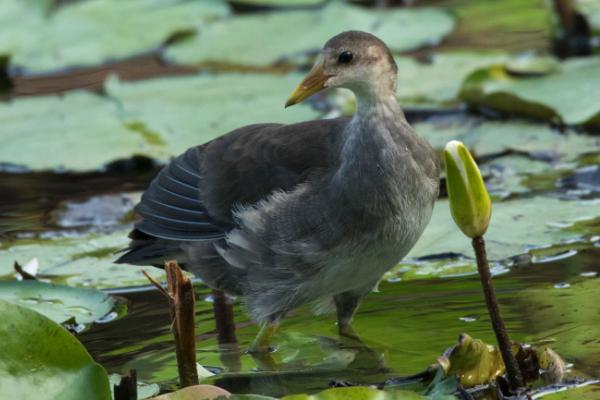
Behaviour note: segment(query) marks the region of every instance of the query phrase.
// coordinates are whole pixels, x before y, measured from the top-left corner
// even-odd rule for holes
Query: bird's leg
[[[261,327],[249,350],[252,353],[269,352],[270,348],[271,340],[276,332],[279,325],[279,320],[271,320],[273,321],[264,322]]]
[[[352,292],[344,292],[334,296],[334,302],[336,306],[338,330],[340,336],[346,337],[354,339],[359,339],[358,335],[355,331],[352,325],[353,317],[362,297]]]
[[[381,354],[364,343],[354,329],[352,325],[352,319],[364,295],[369,292],[373,285],[362,291],[345,292],[334,296],[334,301],[337,309],[338,331],[341,338],[343,346],[357,351],[356,357],[352,364],[361,368],[366,365],[380,371],[386,371],[388,370]]]

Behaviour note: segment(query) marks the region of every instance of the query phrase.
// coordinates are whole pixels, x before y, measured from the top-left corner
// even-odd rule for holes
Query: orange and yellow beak
[[[319,57],[313,67],[309,72],[304,79],[295,89],[287,101],[285,105],[286,108],[293,105],[301,102],[307,98],[320,91],[325,88],[325,83],[329,77],[324,73],[323,62],[323,58]]]

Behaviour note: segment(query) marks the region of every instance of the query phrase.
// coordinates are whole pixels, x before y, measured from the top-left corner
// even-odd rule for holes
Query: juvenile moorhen
[[[174,259],[212,287],[244,298],[250,316],[263,327],[252,348],[258,351],[266,349],[280,319],[293,308],[311,301],[333,302],[337,310],[338,328],[341,335],[354,335],[351,322],[359,301],[374,288],[384,273],[398,263],[413,246],[429,222],[438,192],[440,168],[438,158],[427,141],[417,134],[407,122],[396,98],[397,66],[387,46],[378,38],[365,32],[346,31],[328,40],[311,71],[295,90],[285,106],[291,106],[325,88],[340,87],[354,91],[357,104],[355,116],[311,121],[287,125],[268,123],[242,127],[209,142],[189,149],[169,163],[152,182],[135,209],[142,219],[131,233],[128,251],[116,262],[143,265],[162,265],[166,259]]]

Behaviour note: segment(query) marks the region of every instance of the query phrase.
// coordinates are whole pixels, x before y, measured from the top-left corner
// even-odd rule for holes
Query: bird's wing
[[[157,176],[143,195],[135,210],[143,219],[134,226],[137,230],[149,235],[163,239],[192,241],[216,239],[224,237],[224,231],[212,221],[201,200],[199,190],[202,180],[201,167],[202,151],[201,147],[193,147],[171,161]]]
[[[234,226],[233,213],[235,207],[252,204],[261,200],[277,190],[287,191],[305,181],[316,170],[329,167],[332,162],[332,149],[348,121],[345,117],[336,119],[312,121],[289,125],[273,124],[261,124],[242,127],[201,146],[191,148],[171,161],[151,183],[135,210],[143,219],[135,225],[136,230],[161,239],[191,241],[213,240],[223,238],[228,230]]]
[[[232,214],[236,207],[251,205],[264,199],[275,191],[288,191],[307,180],[317,171],[329,168],[337,162],[337,152],[332,149],[338,145],[340,136],[349,120],[348,117],[324,120],[317,120],[287,125],[266,124],[243,127],[219,138],[205,145],[203,156],[203,180],[201,190],[203,201],[209,213],[215,220],[225,224],[233,223]]]

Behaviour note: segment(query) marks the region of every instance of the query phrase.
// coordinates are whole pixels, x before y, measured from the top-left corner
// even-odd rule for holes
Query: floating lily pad
[[[523,121],[501,122],[484,122],[480,120],[467,118],[445,118],[444,117],[414,124],[415,129],[422,135],[437,149],[442,149],[449,140],[461,140],[477,157],[496,155],[511,150],[541,161],[552,163],[572,161],[579,155],[600,148],[600,139],[596,136],[575,133],[574,131],[568,130],[560,132],[545,125],[530,123]]]
[[[301,394],[284,396],[281,400],[369,400],[426,400],[426,397],[414,392],[404,391],[384,391],[362,386],[354,386],[356,387],[337,388],[329,389],[313,395]],[[454,399],[454,396],[448,396],[448,399]]]
[[[239,5],[256,7],[265,8],[289,8],[308,7],[317,6],[325,4],[328,0],[228,0],[228,2],[234,5]]]
[[[216,386],[208,385],[194,385],[169,393],[156,397],[155,400],[187,400],[204,399],[209,400],[225,398],[229,398],[230,393]]]
[[[0,300],[0,317],[2,321],[0,325],[0,352],[2,356],[0,363],[0,399],[37,399],[76,400],[80,399],[105,400],[112,398],[106,370],[93,360],[79,341],[62,327],[44,316],[28,308]]]
[[[115,78],[109,79],[106,89],[111,99],[84,91],[71,91],[62,96],[45,96],[15,99],[9,103],[0,103],[0,122],[4,139],[0,148],[0,164],[11,164],[23,166],[33,170],[64,169],[80,171],[98,169],[108,162],[139,154],[164,161],[192,146],[200,144],[240,126],[263,122],[294,122],[315,118],[319,113],[305,104],[284,111],[283,105],[288,95],[302,78],[301,74],[281,75],[243,74],[226,74],[163,78],[132,83],[121,83]]]
[[[278,61],[319,49],[323,46],[325,40],[343,31],[350,30],[359,30],[368,31],[380,37],[393,51],[403,51],[438,43],[454,28],[453,18],[443,10],[428,8],[392,9],[383,11],[366,9],[334,1],[322,9],[278,12],[237,16],[229,19],[224,19],[200,28],[199,33],[194,39],[171,46],[166,50],[166,58],[181,64],[200,64],[212,62],[251,66],[269,66]]]
[[[284,109],[285,100],[291,91],[303,79],[303,74],[274,75],[258,74],[228,74],[224,75],[202,75],[187,77],[153,79],[139,82],[122,82],[116,79],[108,79],[105,91],[120,104],[121,118],[129,124],[138,123],[148,131],[153,132],[164,140],[164,148],[169,154],[174,155],[184,151],[189,147],[203,143],[239,127],[255,123],[272,122],[290,123],[316,118],[320,114],[305,103],[294,108]]]
[[[501,64],[476,71],[465,80],[461,92],[461,97],[471,105],[489,107],[502,112],[521,115],[549,121],[558,121],[571,125],[595,125],[600,124],[600,79],[600,58],[590,57],[591,58],[574,59],[562,62],[555,72],[535,77],[531,76],[511,75]]]
[[[449,39],[448,45],[452,47],[489,49],[493,48],[514,51],[521,51],[535,49],[546,49],[550,38],[552,8],[543,0],[520,0],[480,1],[460,0],[447,3],[457,18],[457,24],[456,29]]]
[[[544,248],[556,244],[563,244],[567,247],[579,247],[582,243],[588,246],[592,245],[594,230],[589,228],[586,234],[582,234],[578,226],[586,221],[597,221],[600,217],[600,203],[593,201],[564,201],[547,197],[534,197],[493,203],[491,223],[485,236],[489,256],[491,260],[503,261],[506,266],[509,258],[528,253],[534,249]],[[413,264],[410,259],[442,254],[453,254],[474,257],[470,240],[460,233],[451,217],[447,200],[437,201],[432,219],[424,233],[403,263],[398,266],[394,273],[406,280],[462,275],[477,272],[474,260],[463,260],[453,263],[436,260],[421,261]],[[392,275],[388,274],[386,278],[390,279]]]
[[[490,193],[500,199],[515,193],[556,191],[557,179],[569,174],[571,170],[581,163],[581,155],[600,148],[600,141],[599,137],[576,133],[570,129],[560,132],[547,126],[520,121],[508,122],[486,122],[472,117],[439,116],[414,124],[415,129],[422,135],[438,150],[442,149],[449,140],[459,140],[464,142],[475,155],[485,162],[480,165]]]
[[[3,128],[3,142],[0,148],[0,163],[20,165],[33,170],[55,169],[88,170],[101,168],[104,164],[115,159],[128,158],[135,154],[143,154],[168,156],[162,146],[157,146],[147,141],[137,133],[128,129],[118,117],[118,108],[116,103],[100,96],[84,91],[73,91],[61,96],[45,96],[16,99],[9,103],[0,103],[0,122]]]
[[[22,264],[36,256],[39,260],[39,273],[55,283],[63,283],[73,286],[90,286],[98,288],[119,287],[134,285],[147,284],[147,280],[141,272],[142,267],[113,264],[113,260],[117,258],[117,251],[126,247],[128,230],[120,230],[109,234],[95,233],[81,236],[46,239],[25,239],[5,244],[0,254],[0,275],[12,278],[12,267],[15,260]],[[158,271],[152,273],[158,279],[162,279],[164,275]],[[145,269],[153,269],[151,266]]]
[[[0,54],[10,55],[12,65],[23,67],[26,71],[35,73],[53,71],[65,68],[99,64],[103,62],[135,55],[156,49],[168,39],[179,33],[192,31],[197,25],[209,20],[225,16],[229,12],[226,4],[217,0],[195,1],[171,0],[93,0],[76,2],[53,9],[48,8],[49,1],[31,1],[7,0],[0,11]]]
[[[591,29],[594,34],[600,36],[600,3],[596,0],[576,0],[574,4],[577,10],[583,15],[584,15]]]
[[[504,53],[480,52],[451,52],[435,54],[424,63],[408,57],[399,57],[395,58],[398,68],[398,95],[401,105],[416,105],[423,104],[452,105],[457,103],[461,84],[464,78],[476,69],[503,62],[508,59],[508,55]]]
[[[57,323],[62,323],[72,318],[79,324],[88,324],[108,314],[115,307],[115,300],[110,296],[100,291],[89,288],[77,288],[68,286],[51,284],[33,280],[26,280],[22,281],[0,281],[0,299],[26,307],[31,308]]]

